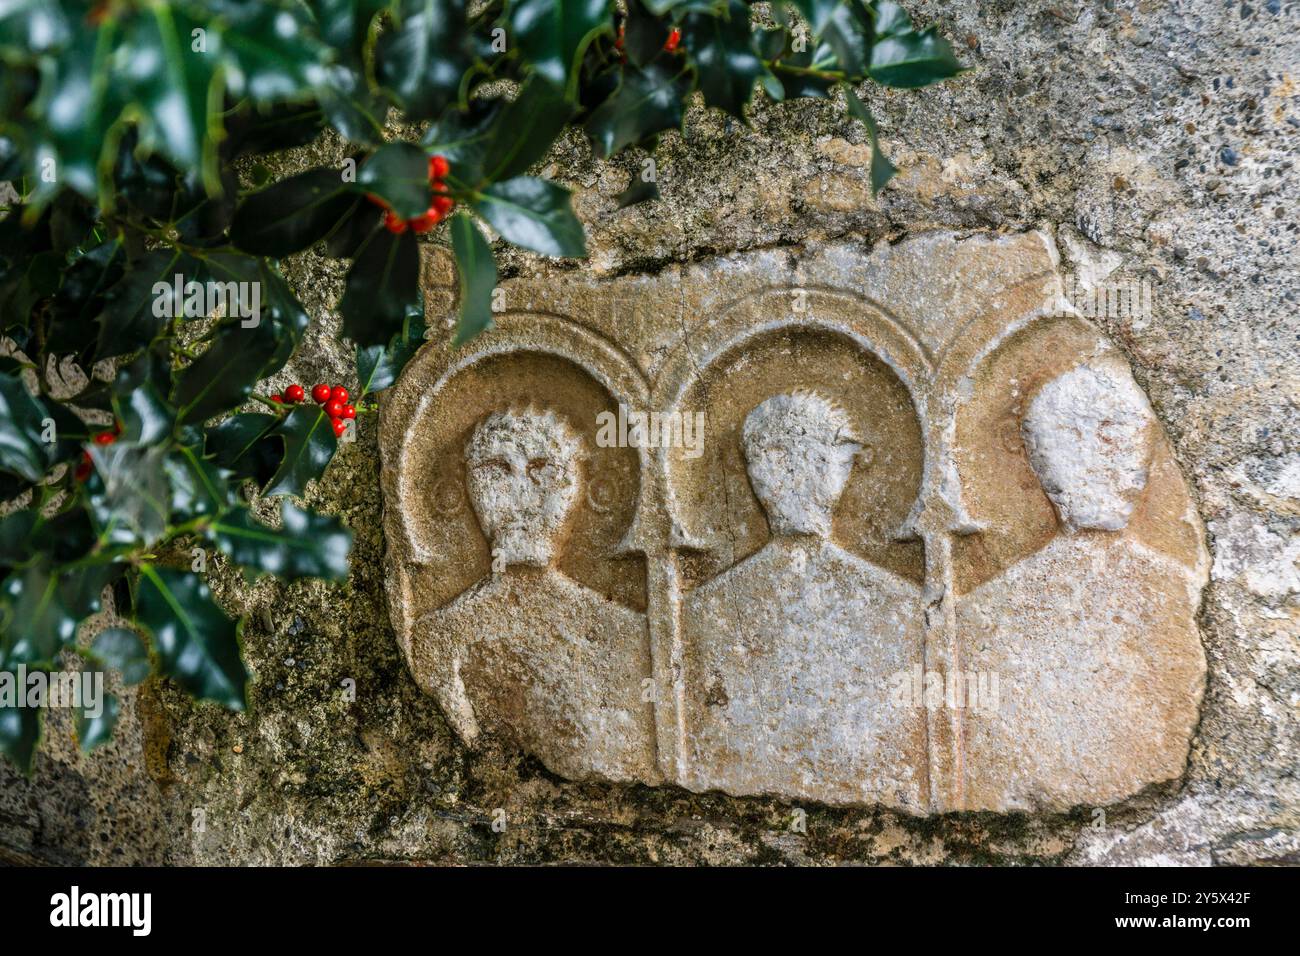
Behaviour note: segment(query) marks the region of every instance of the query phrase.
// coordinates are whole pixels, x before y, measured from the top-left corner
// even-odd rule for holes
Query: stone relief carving
[[[921,662],[923,639],[920,587],[851,553],[832,540],[832,516],[863,446],[846,412],[817,393],[797,391],[767,398],[745,417],[741,442],[751,485],[767,516],[770,537],[760,550],[689,593],[684,602],[682,631],[686,662],[687,787],[698,790],[721,789],[734,794],[819,792],[838,802],[874,802],[885,791],[911,807],[923,805],[918,783],[926,755],[919,711],[890,704],[891,677]]]
[[[1206,673],[1194,616],[1206,568],[1200,522],[1157,419],[1119,354],[1081,317],[1053,313],[1060,301],[1054,249],[1044,235],[963,238],[937,233],[870,253],[843,243],[725,258],[644,277],[511,280],[496,328],[459,351],[443,339],[427,344],[383,401],[381,420],[390,610],[411,671],[467,745],[500,738],[566,778],[640,782],[849,805],[886,805],[912,813],[1053,808],[1112,802],[1182,773]],[[597,424],[653,413],[667,435],[675,416],[704,422],[703,445],[607,440]],[[426,263],[430,312],[450,312],[451,279],[437,258]]]
[[[1000,709],[968,723],[967,762],[971,801],[980,808],[1067,806],[1090,801],[1107,802],[1137,791],[1145,782],[1178,776],[1185,754],[1167,741],[1189,739],[1196,722],[1206,666],[1194,620],[1202,578],[1126,532],[1139,495],[1146,489],[1156,423],[1145,397],[1122,364],[1111,356],[1108,361],[1082,364],[1047,381],[1030,398],[1021,426],[1030,463],[1057,515],[1062,529],[1046,546],[958,600],[957,629],[969,639],[967,669],[1001,675]]]
[[[507,735],[557,772],[570,777],[597,776],[618,781],[654,778],[653,721],[641,684],[652,677],[644,617],[573,580],[555,567],[556,550],[579,496],[578,460],[582,457],[582,438],[554,411],[527,408],[491,413],[475,428],[466,446],[467,485],[473,510],[492,551],[491,573],[455,598],[415,623],[422,638],[419,651],[430,685],[449,719],[466,742],[473,742],[484,729]]]

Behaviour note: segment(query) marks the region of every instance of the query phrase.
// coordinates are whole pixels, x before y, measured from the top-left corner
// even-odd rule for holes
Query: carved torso
[[[896,705],[891,699],[891,677],[921,663],[924,648],[920,588],[829,543],[813,539],[778,539],[689,595],[684,606],[683,631],[687,668],[688,786],[697,790],[720,789],[735,794],[781,793],[833,786],[835,802],[869,804],[883,799],[920,809],[924,804],[925,726],[921,709]]]
[[[550,569],[507,572],[489,577],[418,623],[423,642],[438,650],[426,657],[426,667],[447,672],[446,683],[458,681],[479,732],[501,733],[540,758],[552,771],[567,777],[653,782],[656,778],[651,704],[643,699],[643,683],[652,677],[644,617]]]

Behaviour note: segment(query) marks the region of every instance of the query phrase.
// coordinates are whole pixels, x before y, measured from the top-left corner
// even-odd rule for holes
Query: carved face
[[[1035,394],[1021,427],[1032,467],[1066,527],[1072,529],[1120,530],[1126,526],[1137,498],[1147,482],[1153,417],[1145,398],[1126,369],[1081,365],[1048,382]]]
[[[832,512],[845,487],[861,444],[854,436],[846,414],[831,402],[814,393],[800,392],[775,396],[758,405],[747,417],[741,434],[751,485],[768,515],[773,535],[814,534],[823,537],[830,536]]]
[[[580,453],[580,441],[572,429],[552,412],[531,409],[490,414],[476,429],[466,448],[467,480],[471,504],[492,547],[494,567],[522,564],[545,566],[550,564],[564,525],[576,501],[578,492],[577,460]]]

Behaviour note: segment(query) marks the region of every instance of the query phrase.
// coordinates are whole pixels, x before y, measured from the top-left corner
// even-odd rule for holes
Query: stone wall
[[[370,414],[311,495],[311,504],[345,519],[357,536],[347,585],[243,583],[225,567],[212,574],[219,600],[251,616],[242,636],[252,679],[249,712],[234,716],[153,681],[126,697],[116,742],[87,758],[74,750],[69,720],[53,720],[30,781],[0,765],[0,859],[100,863],[588,862],[593,863],[1202,863],[1299,862],[1300,466],[1296,238],[1299,34],[1294,3],[1196,0],[1089,3],[929,2],[911,4],[917,20],[938,19],[973,71],[925,92],[870,92],[885,146],[902,172],[877,201],[871,198],[864,133],[833,103],[758,104],[749,127],[697,107],[656,152],[663,199],[621,211],[614,207],[640,157],[597,163],[579,135],[568,136],[545,161],[545,172],[577,189],[576,207],[588,229],[591,260],[580,266],[506,252],[502,275],[535,281],[579,267],[597,278],[647,273],[732,252],[832,240],[874,248],[938,229],[1009,234],[1040,228],[1055,241],[1065,272],[1150,281],[1153,311],[1096,319],[1150,398],[1206,524],[1212,566],[1199,617],[1210,673],[1185,777],[1104,809],[1051,813],[958,813],[926,818],[885,811],[808,806],[801,830],[790,802],[628,785],[566,783],[531,758],[498,747],[466,751],[407,671],[385,608],[377,420]],[[334,339],[342,277],[334,260],[302,254],[285,269],[317,320],[296,360],[275,382],[350,381],[351,353]],[[276,159],[277,173],[342,158],[342,144],[325,141]]]

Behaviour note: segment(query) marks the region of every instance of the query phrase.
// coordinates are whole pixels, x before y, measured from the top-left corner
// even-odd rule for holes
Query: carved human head
[[[1031,399],[1021,428],[1031,465],[1067,529],[1121,530],[1127,525],[1138,496],[1147,483],[1152,446],[1153,415],[1146,398],[1125,368],[1118,363],[1082,364],[1045,383]]]
[[[476,427],[466,446],[467,485],[471,504],[492,549],[494,564],[547,566],[552,562],[557,543],[578,496],[579,477],[577,463],[583,451],[579,435],[553,411],[526,407],[491,413]]]
[[[862,443],[854,434],[847,412],[831,401],[813,392],[799,390],[766,399],[748,414],[742,428],[742,445],[753,490],[766,510],[773,535],[812,534],[827,538],[831,530],[832,512],[847,483],[856,455],[862,450]]]

